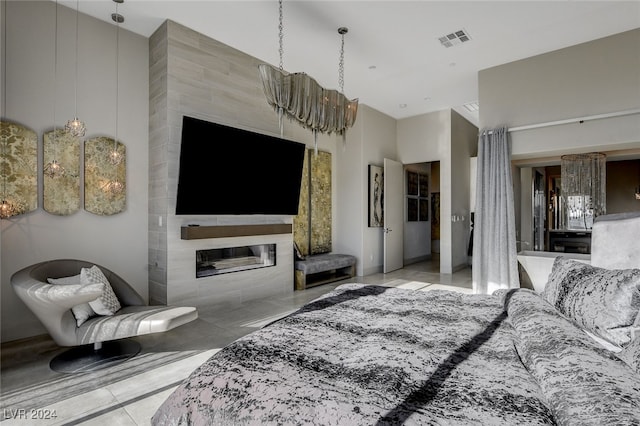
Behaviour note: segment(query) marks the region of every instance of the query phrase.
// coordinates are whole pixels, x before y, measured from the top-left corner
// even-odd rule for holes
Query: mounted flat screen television
[[[183,121],[176,205],[176,215],[297,215],[303,164],[306,148],[304,144],[185,116]]]

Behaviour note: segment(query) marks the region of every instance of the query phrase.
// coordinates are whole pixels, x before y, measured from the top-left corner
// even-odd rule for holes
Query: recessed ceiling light
[[[424,100],[427,101],[431,100],[431,97],[424,97]]]
[[[376,65],[370,65],[368,68],[371,70],[375,70],[377,68]]]
[[[402,108],[406,108],[407,106],[407,104],[406,103],[403,103],[399,104],[399,107]]]

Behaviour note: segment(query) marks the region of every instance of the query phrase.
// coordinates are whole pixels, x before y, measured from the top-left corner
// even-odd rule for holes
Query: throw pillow
[[[90,318],[96,315],[95,311],[91,307],[88,303],[84,303],[79,305],[72,307],[72,312],[76,320],[77,326],[80,326]],[[74,276],[58,278],[48,278],[47,280],[50,284],[59,285],[81,285],[81,275],[79,274]]]
[[[84,285],[99,283],[104,284],[104,290],[101,296],[97,299],[89,303],[92,309],[99,315],[112,315],[119,310],[121,306],[108,280],[104,275],[100,268],[94,265],[90,268],[81,268],[81,283]]]
[[[584,328],[605,339],[619,346],[623,346],[629,343],[632,338],[633,325],[640,309],[640,269],[608,269],[596,267],[560,256],[556,258],[547,284],[542,293],[542,297],[560,312]]]

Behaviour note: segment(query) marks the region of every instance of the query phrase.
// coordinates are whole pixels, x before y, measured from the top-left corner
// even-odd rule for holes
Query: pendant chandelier
[[[76,7],[75,50],[75,86],[74,93],[75,113],[74,118],[70,120],[66,123],[65,128],[70,134],[76,137],[81,137],[85,135],[86,131],[86,127],[85,123],[81,121],[78,117],[77,110],[77,96],[78,74],[78,30],[79,0],[76,0]]]
[[[283,15],[282,0],[279,0],[279,69],[267,64],[259,64],[259,72],[267,102],[272,106],[278,115],[281,137],[283,133],[283,120],[285,116],[289,119],[297,121],[301,126],[313,131],[315,147],[317,153],[317,137],[318,133],[328,134],[335,133],[343,136],[343,142],[346,142],[346,130],[353,126],[356,119],[358,104],[358,99],[348,100],[343,93],[344,85],[344,35],[349,31],[345,26],[338,29],[341,39],[341,45],[339,65],[339,91],[324,88],[304,72],[289,73],[284,70],[283,63]]]
[[[562,155],[561,160],[561,189],[562,201],[566,209],[564,229],[591,229],[595,218],[606,213],[606,155],[601,153],[587,153],[581,154]]]

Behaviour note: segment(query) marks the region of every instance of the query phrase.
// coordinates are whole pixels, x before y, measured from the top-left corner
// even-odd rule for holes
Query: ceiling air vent
[[[440,43],[444,46],[448,48],[469,41],[471,38],[468,32],[464,30],[459,30],[446,35],[439,38]]]
[[[479,106],[478,102],[470,102],[463,105],[466,110],[472,113],[478,112],[479,110]]]

